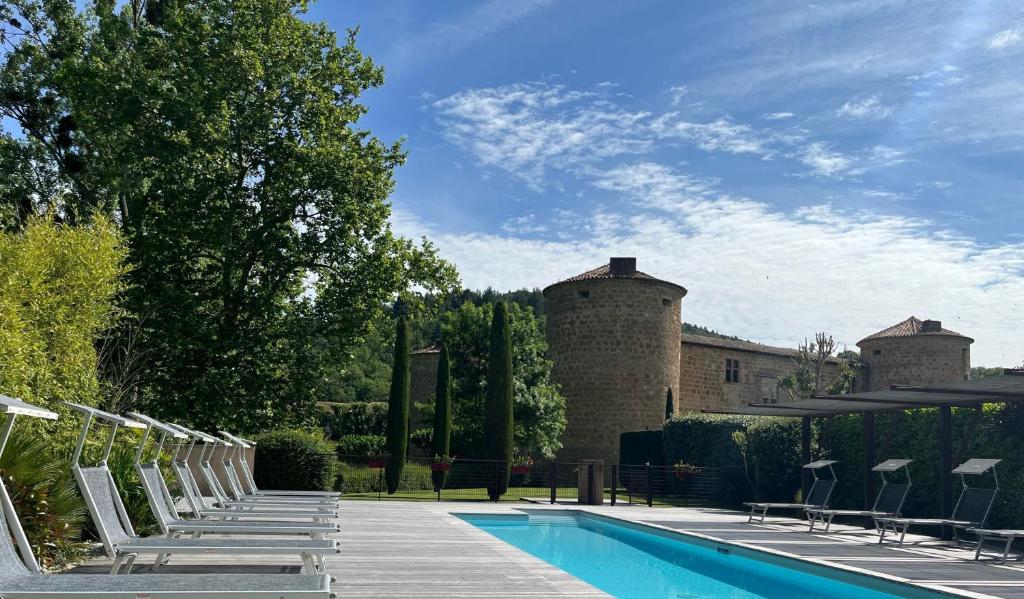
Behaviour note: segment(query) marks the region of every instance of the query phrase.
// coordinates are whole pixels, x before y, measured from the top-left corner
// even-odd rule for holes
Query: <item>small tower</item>
[[[545,288],[549,356],[554,361],[553,376],[566,399],[567,422],[560,459],[602,459],[609,463],[617,463],[619,436],[624,431],[659,430],[664,422],[666,393],[679,384],[681,327],[681,301],[687,290],[677,284],[660,280],[636,270],[636,258],[611,258],[609,263]]]
[[[906,320],[858,341],[862,360],[866,366],[866,373],[858,386],[860,391],[873,391],[889,389],[892,384],[919,385],[967,380],[970,374],[970,349],[973,339],[942,327],[941,322],[936,320],[920,320],[912,316]]]

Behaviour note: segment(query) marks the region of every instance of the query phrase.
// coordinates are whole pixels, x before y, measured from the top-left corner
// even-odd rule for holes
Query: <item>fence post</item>
[[[612,464],[611,467],[611,506],[616,506],[617,492],[618,464]]]
[[[651,466],[648,461],[646,464],[646,498],[648,507],[653,507],[653,492],[651,484],[652,481]]]
[[[557,462],[553,459],[550,465],[550,503],[554,505],[557,501]]]

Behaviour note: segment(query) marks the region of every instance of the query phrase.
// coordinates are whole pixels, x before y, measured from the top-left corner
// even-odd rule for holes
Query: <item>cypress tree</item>
[[[665,421],[669,420],[674,414],[674,406],[672,393],[672,389],[670,387],[667,392],[666,402],[665,409]]]
[[[485,434],[487,438],[487,458],[496,461],[493,478],[488,489],[490,499],[495,502],[507,491],[513,454],[513,382],[512,351],[509,320],[507,306],[504,302],[499,302],[494,305],[490,334],[485,419]]]
[[[392,494],[397,490],[407,451],[408,441],[408,425],[411,375],[410,370],[410,343],[409,326],[405,314],[400,314],[397,320],[394,350],[394,360],[390,390],[386,432],[386,447],[388,455],[385,470],[385,477],[387,493]]]
[[[450,450],[450,441],[452,421],[451,414],[451,391],[449,354],[446,346],[442,343],[438,360],[437,370],[432,441],[432,449],[435,456],[448,457]],[[433,471],[432,476],[435,493],[442,488],[446,478],[447,472]]]

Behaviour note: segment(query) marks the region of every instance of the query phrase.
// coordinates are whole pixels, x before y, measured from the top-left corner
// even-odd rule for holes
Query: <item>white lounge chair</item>
[[[238,469],[241,474],[236,476],[242,483],[242,488],[244,492],[250,495],[281,497],[322,497],[336,499],[342,495],[338,492],[325,491],[281,490],[261,490],[257,488],[251,469],[246,459],[244,452],[238,451]],[[241,438],[224,431],[219,431],[225,438],[243,448],[255,448],[256,442]]]
[[[809,509],[827,509],[836,481],[835,471],[831,466],[837,462],[833,460],[819,460],[802,466],[804,469],[808,469],[813,473],[814,481],[803,503],[781,503],[759,502],[748,502],[743,504],[752,508],[748,517],[748,523],[752,523],[756,517],[759,523],[763,523],[768,511],[774,509],[798,510],[805,511]],[[824,479],[819,477],[819,470],[827,467],[831,473],[831,479]]]
[[[6,488],[0,479],[0,597],[7,599],[138,599],[142,597],[153,599],[216,599],[220,598],[291,599],[328,599],[334,597],[330,590],[331,578],[324,574],[195,574],[187,575],[149,574],[142,576],[116,576],[97,574],[50,575],[42,573],[16,513]],[[0,455],[12,430],[16,416],[21,415],[56,420],[58,414],[0,394],[0,413],[6,414],[6,422],[0,434]]]
[[[983,545],[986,541],[997,540],[1004,543],[1000,563],[1004,563],[1007,561],[1011,547],[1014,541],[1019,538],[1024,538],[1024,530],[1014,529],[994,529],[972,528],[967,530],[978,537],[978,545],[976,549],[975,556],[976,561],[980,559],[983,551]]]
[[[154,570],[163,565],[172,554],[202,554],[219,553],[253,555],[293,555],[300,558],[308,573],[324,572],[327,566],[325,556],[338,553],[338,542],[327,540],[259,540],[187,539],[174,536],[141,538],[136,536],[110,469],[106,465],[119,427],[146,429],[136,455],[136,463],[140,459],[151,427],[142,423],[81,405],[69,403],[70,407],[82,413],[84,417],[72,468],[106,554],[114,559],[111,574],[117,574],[123,566],[128,573],[138,555],[155,555]],[[110,424],[110,437],[98,466],[82,468],[80,461],[93,419]],[[146,489],[146,496],[150,495],[150,489]]]
[[[871,469],[879,474],[883,483],[870,510],[841,510],[815,507],[805,509],[810,523],[809,532],[813,532],[816,523],[820,522],[825,525],[824,532],[828,534],[833,519],[838,516],[859,517],[873,518],[877,529],[879,518],[899,517],[904,503],[911,486],[911,481],[908,466],[913,460],[905,459],[887,459]],[[902,469],[906,472],[906,483],[896,483],[889,481],[885,474],[895,472]]]

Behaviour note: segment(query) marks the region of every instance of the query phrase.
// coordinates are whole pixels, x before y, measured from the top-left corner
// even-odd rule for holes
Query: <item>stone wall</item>
[[[865,374],[860,377],[859,391],[887,390],[892,384],[908,384],[919,385],[952,382],[967,380],[970,372],[970,339],[965,337],[938,335],[918,335],[920,336],[867,339],[859,343],[862,359],[867,366]]]
[[[609,463],[617,463],[619,433],[626,431],[661,429],[664,419],[666,393],[679,382],[680,317],[683,288],[651,279],[589,279],[558,284],[545,289],[549,354],[554,363],[553,376],[566,399],[567,425],[559,458],[565,460],[602,459]]]
[[[682,343],[679,388],[677,411],[721,410],[742,407],[750,403],[785,401],[790,399],[784,389],[778,389],[777,379],[792,372],[795,368],[793,357],[780,350],[775,352],[746,350],[738,347],[725,347],[689,342],[685,337]],[[739,382],[726,382],[726,359],[739,361]],[[838,363],[830,363],[826,366],[825,377],[827,381],[833,380],[839,373]]]

